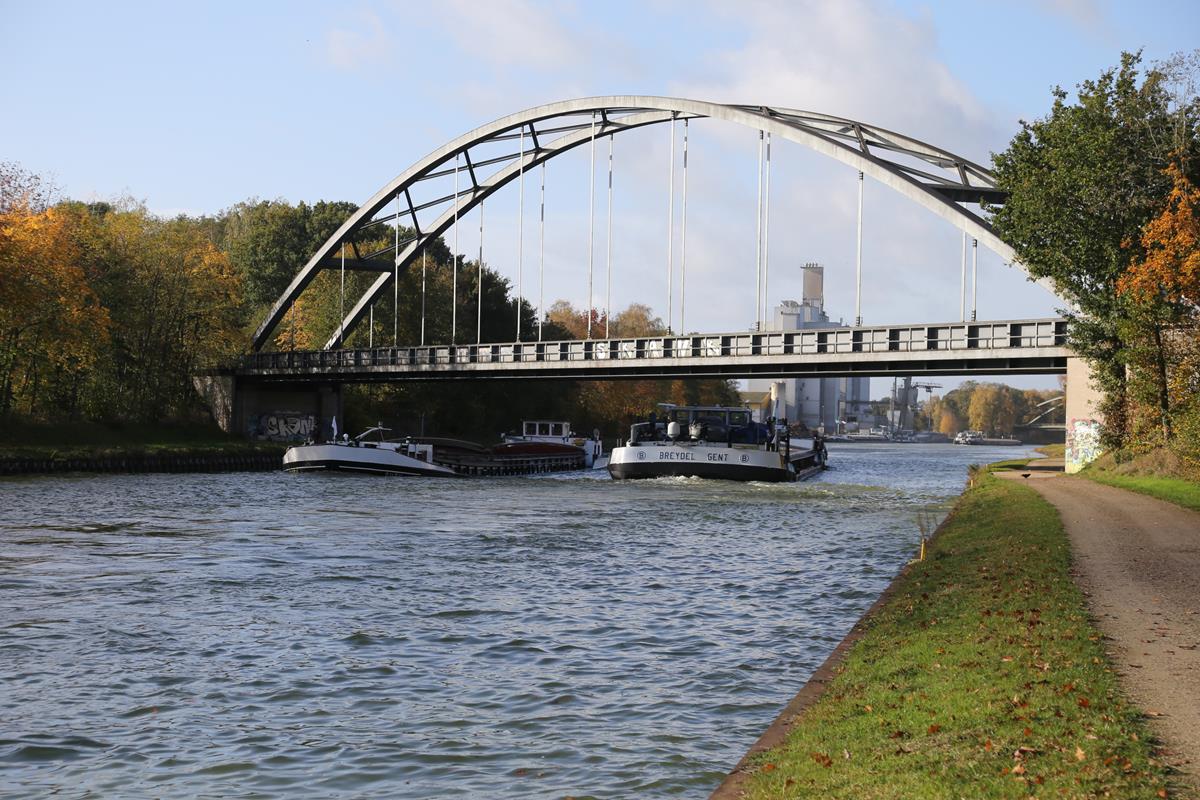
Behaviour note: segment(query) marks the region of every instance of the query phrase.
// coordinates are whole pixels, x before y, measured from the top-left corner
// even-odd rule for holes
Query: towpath
[[[1071,542],[1077,583],[1088,597],[1090,610],[1106,640],[1110,657],[1130,698],[1151,717],[1150,726],[1163,743],[1165,758],[1195,786],[1200,787],[1200,514],[1148,496],[1057,473],[1047,461],[1031,463],[1036,468],[1003,474],[1008,479],[1026,482],[1058,509]]]

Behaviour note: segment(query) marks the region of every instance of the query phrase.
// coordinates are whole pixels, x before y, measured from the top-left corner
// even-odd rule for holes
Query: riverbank
[[[1070,571],[1071,550],[1055,509],[1026,486],[979,472],[931,544],[925,561],[913,565],[893,584],[890,597],[856,626],[857,640],[837,665],[829,665],[830,681],[798,715],[782,743],[756,755],[713,796],[724,798],[828,797],[889,798],[958,796],[965,791],[974,798],[1041,796],[1150,798],[1167,796],[1167,772],[1151,746],[1141,714],[1124,699]]]
[[[1187,465],[1175,454],[1163,448],[1135,455],[1124,452],[1106,453],[1084,469],[1079,475],[1096,482],[1154,497],[1194,510],[1200,510],[1200,483],[1194,465]]]
[[[252,442],[225,434],[214,426],[194,425],[169,425],[129,427],[86,424],[70,424],[55,426],[21,426],[5,431],[0,441],[0,475],[55,473],[75,471],[104,472],[175,472],[279,469],[285,444],[270,442]]]

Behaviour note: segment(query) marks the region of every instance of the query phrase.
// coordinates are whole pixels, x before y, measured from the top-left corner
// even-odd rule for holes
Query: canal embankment
[[[70,472],[114,473],[253,471],[279,470],[286,445],[272,442],[256,442],[229,436],[210,426],[169,425],[133,427],[75,424],[56,426],[33,426],[7,430],[0,442],[0,475],[47,474]]]
[[[1186,795],[1188,789],[1166,764],[1140,709],[1130,702],[1072,574],[1072,546],[1056,509],[1032,490],[1021,476],[1035,473],[1014,462],[1016,481],[998,479],[989,469],[972,472],[971,483],[929,545],[925,560],[908,566],[712,797],[716,798],[819,797],[888,798],[971,796],[975,798],[1043,796],[1148,798]]]

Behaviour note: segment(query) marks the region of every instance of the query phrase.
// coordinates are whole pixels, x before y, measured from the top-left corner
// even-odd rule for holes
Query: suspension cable
[[[668,229],[667,234],[667,326],[668,332],[672,332],[673,288],[673,220],[674,181],[675,126],[676,113],[672,112],[670,131],[670,141],[669,156],[670,162],[669,175]]]
[[[861,304],[861,284],[863,211],[864,176],[863,171],[858,171],[858,203],[857,226],[856,265],[856,299],[855,303],[856,319],[855,323],[856,327],[861,327],[862,323]]]
[[[425,341],[426,303],[426,271],[427,247],[422,247],[422,269],[421,292],[421,312],[420,335],[420,344],[424,347]]]
[[[961,262],[960,308],[960,321],[965,321],[965,306],[966,284],[966,264],[967,234],[965,230],[962,233]]]
[[[978,240],[972,237],[972,306],[971,321],[977,321],[977,316],[978,264]]]
[[[452,321],[451,342],[452,346],[456,342],[457,283],[458,253],[458,241],[459,227],[458,223],[459,211],[459,156],[457,153],[455,157],[454,180],[454,222],[452,297]]]
[[[761,306],[762,278],[761,274],[762,260],[761,252],[762,242],[762,191],[764,132],[760,129],[759,134],[757,178],[758,183],[757,194],[756,222],[756,246],[755,250],[756,260],[756,320],[755,331],[761,330],[762,325]]]
[[[686,267],[687,198],[688,178],[688,134],[689,122],[685,117],[683,136],[682,165],[683,171],[682,184],[681,233],[681,288],[680,311],[680,333],[685,333]]]
[[[484,230],[484,219],[483,212],[484,204],[482,199],[479,204],[479,247],[477,267],[477,279],[478,283],[477,300],[477,344],[481,344],[482,303],[483,295],[483,252]]]
[[[393,321],[393,346],[398,348],[398,319],[399,315],[398,304],[398,278],[399,262],[400,200],[400,195],[397,191],[396,200],[396,216],[395,231],[393,288],[394,286]]]
[[[340,306],[339,341],[339,347],[345,348],[344,333],[345,311],[344,312],[345,288],[345,243],[344,240],[341,244],[340,294]]]
[[[764,201],[763,244],[762,250],[763,260],[763,292],[762,299],[763,309],[762,318],[765,324],[770,325],[768,317],[769,309],[768,288],[769,266],[769,238],[771,163],[771,135],[769,131],[766,135],[766,155]]]
[[[516,340],[518,343],[521,339],[521,328],[523,284],[523,236],[524,188],[525,128],[522,124],[520,134],[519,174],[518,178],[519,194],[518,229],[518,290],[516,308]]]
[[[541,165],[539,232],[539,290],[538,313],[538,342],[542,341],[543,326],[544,280],[544,241],[545,219],[545,185],[546,163],[544,160]]]
[[[587,263],[588,267],[587,293],[588,305],[586,328],[586,338],[591,340],[591,334],[593,310],[593,277],[594,239],[593,235],[594,227],[594,201],[596,112],[593,110],[591,124],[590,148],[589,191],[588,249]]]
[[[610,337],[612,270],[612,232],[613,210],[613,149],[614,135],[610,134],[609,139],[608,173],[607,224],[606,260],[606,280],[605,325],[605,339]]]

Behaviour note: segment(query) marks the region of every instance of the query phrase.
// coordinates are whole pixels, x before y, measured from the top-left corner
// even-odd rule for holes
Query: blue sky
[[[212,213],[248,198],[364,200],[404,168],[448,139],[506,113],[551,100],[595,94],[655,94],[790,106],[856,118],[903,132],[984,163],[1016,132],[1019,119],[1044,115],[1054,84],[1069,88],[1117,63],[1122,50],[1143,49],[1148,63],[1200,44],[1200,3],[1079,0],[996,2],[669,2],[541,3],[526,0],[328,3],[35,3],[0,0],[0,46],[16,69],[0,87],[7,123],[0,127],[0,158],[53,177],[66,195],[86,199],[131,195],[158,213]],[[694,126],[688,320],[703,330],[743,329],[753,318],[753,288],[741,303],[747,265],[753,273],[755,133]],[[773,186],[772,302],[798,293],[800,264],[819,260],[827,266],[827,305],[835,316],[853,316],[854,174],[791,144],[780,148]],[[868,183],[864,252],[864,316],[868,323],[958,318],[959,233],[947,224]],[[613,306],[645,301],[661,312],[665,305],[666,197],[667,143],[655,129],[618,147]],[[586,235],[586,152],[551,177],[546,296],[587,303],[579,272]],[[981,254],[981,318],[1052,315],[1056,301],[989,254]],[[511,275],[516,251],[516,191],[489,209],[488,262]],[[460,249],[473,254],[478,224],[466,222]]]

